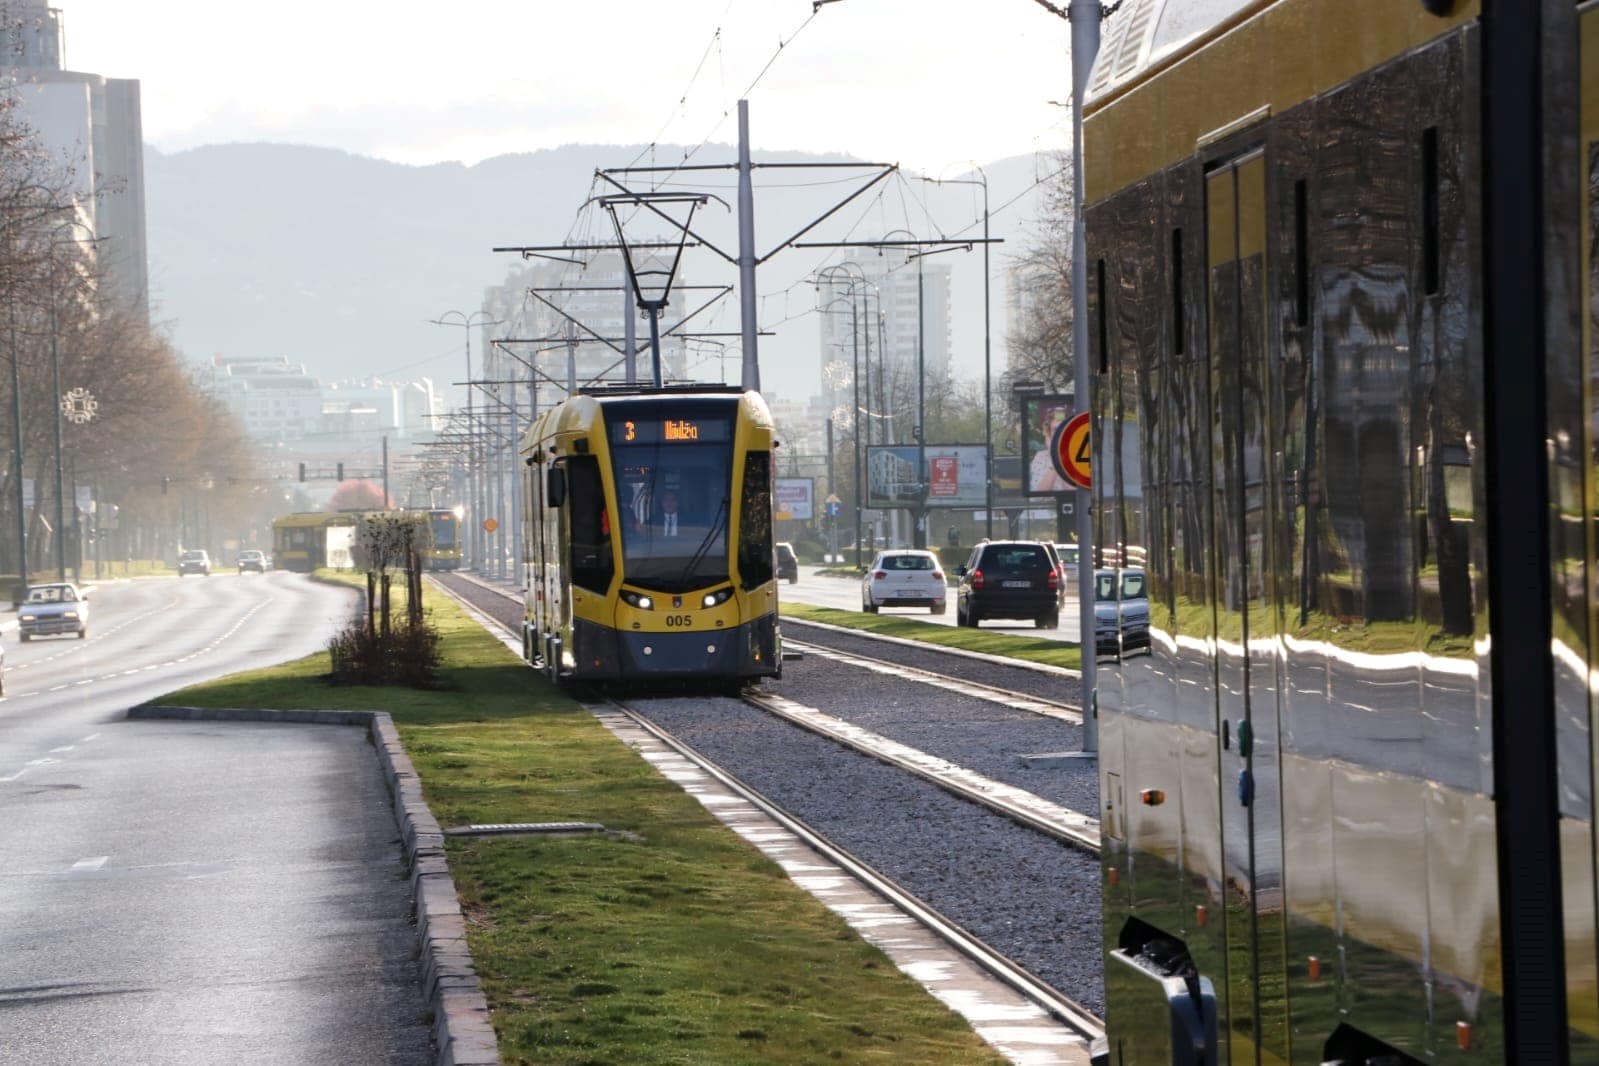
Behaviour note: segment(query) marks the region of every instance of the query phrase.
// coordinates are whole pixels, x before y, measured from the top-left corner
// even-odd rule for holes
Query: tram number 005
[[[665,618],[665,625],[670,628],[683,628],[692,626],[692,615],[683,614],[681,615],[667,615]]]

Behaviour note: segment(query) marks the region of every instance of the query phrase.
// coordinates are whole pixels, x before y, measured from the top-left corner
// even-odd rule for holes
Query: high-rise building
[[[920,266],[920,293],[917,264],[893,253],[850,260],[843,268],[830,270],[818,290],[821,347],[819,373],[822,394],[840,419],[858,395],[872,425],[862,435],[872,442],[886,442],[895,414],[909,417],[908,397],[913,396],[920,338],[923,371],[930,381],[947,377],[951,371],[951,269],[947,264],[927,263]],[[857,347],[860,351],[861,375],[858,391],[854,379]]]
[[[0,82],[17,94],[23,119],[32,127],[46,151],[70,170],[74,207],[83,226],[75,235],[78,239],[99,238],[94,251],[105,272],[109,291],[128,301],[141,316],[148,316],[148,278],[140,82],[66,70],[61,12],[41,0],[0,0],[5,20],[0,29]]]
[[[1008,267],[1006,273],[1006,324],[1004,350],[1006,371],[1038,362],[1045,357],[1041,349],[1044,344],[1044,336],[1056,332],[1047,328],[1050,312],[1058,311],[1063,296],[1069,297],[1069,283],[1050,264],[1034,260],[1023,260]],[[1057,346],[1067,340],[1064,334]]]

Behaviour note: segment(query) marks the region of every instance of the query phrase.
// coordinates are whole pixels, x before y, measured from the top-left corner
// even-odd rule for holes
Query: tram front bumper
[[[598,680],[641,678],[729,678],[771,676],[778,672],[780,660],[775,613],[729,629],[658,632],[622,631],[579,621],[574,626],[574,665],[577,677]]]

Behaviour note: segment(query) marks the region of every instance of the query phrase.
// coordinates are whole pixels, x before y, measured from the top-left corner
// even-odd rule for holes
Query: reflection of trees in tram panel
[[[1296,107],[1274,107],[1254,127],[1133,176],[1124,154],[1105,166],[1126,180],[1099,189],[1089,215],[1090,261],[1104,280],[1089,302],[1101,372],[1095,394],[1099,454],[1138,456],[1096,470],[1097,542],[1120,557],[1145,546],[1154,637],[1150,655],[1099,664],[1107,870],[1106,930],[1112,949],[1132,918],[1180,943],[1217,989],[1220,1033],[1232,1061],[1319,1061],[1339,1048],[1396,1049],[1416,1059],[1457,1053],[1454,1021],[1471,1026],[1474,1051],[1493,1058],[1500,1029],[1491,679],[1475,643],[1487,632],[1480,313],[1474,38],[1438,22],[1440,37]],[[1114,100],[1090,122],[1130,130],[1207,69],[1204,44],[1195,61],[1162,69],[1135,99]],[[1586,735],[1560,779],[1572,818],[1591,818]],[[1144,1003],[1110,977],[1107,972],[1112,1037]],[[1584,468],[1572,463],[1555,506],[1580,516]],[[1593,930],[1591,877],[1567,934]],[[1121,796],[1158,786],[1167,802],[1126,806]],[[1570,630],[1577,657],[1587,654],[1585,605]],[[1576,878],[1586,830],[1574,833],[1567,878]],[[1149,147],[1106,132],[1088,144]],[[1580,580],[1567,583],[1581,606],[1589,592]],[[1563,531],[1564,557],[1585,555]],[[1569,716],[1586,734],[1586,708]]]

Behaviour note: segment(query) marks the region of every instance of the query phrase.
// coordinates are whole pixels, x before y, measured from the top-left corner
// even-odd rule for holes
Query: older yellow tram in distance
[[[732,682],[780,675],[772,506],[773,421],[760,395],[733,387],[713,386],[621,387],[588,389],[540,416],[524,437],[526,592],[524,655],[559,682],[695,679]]]

